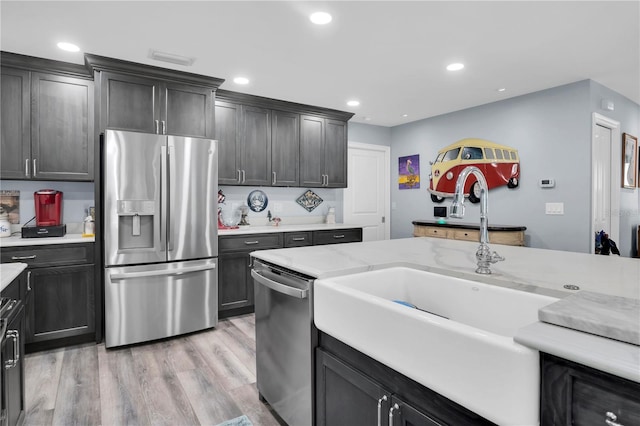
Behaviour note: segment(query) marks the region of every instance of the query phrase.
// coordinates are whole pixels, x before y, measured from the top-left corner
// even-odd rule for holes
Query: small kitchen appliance
[[[60,191],[49,189],[45,189],[34,192],[36,224],[37,227],[50,226],[57,226],[62,224],[62,203],[63,193]]]

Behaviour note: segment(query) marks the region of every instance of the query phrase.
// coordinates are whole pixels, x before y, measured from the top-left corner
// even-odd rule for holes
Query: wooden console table
[[[413,237],[430,237],[480,242],[480,229],[479,224],[461,223],[453,222],[441,223],[431,220],[418,220],[411,222],[414,226]],[[521,246],[525,246],[525,226],[497,225],[490,224],[488,228],[489,234],[489,243]]]

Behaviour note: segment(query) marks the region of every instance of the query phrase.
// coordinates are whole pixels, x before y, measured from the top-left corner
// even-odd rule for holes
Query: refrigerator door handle
[[[110,281],[118,281],[139,278],[159,276],[165,276],[180,275],[188,273],[204,271],[217,268],[215,264],[209,264],[207,265],[196,266],[176,269],[157,271],[146,271],[122,273],[110,274]]]
[[[163,204],[168,205],[167,230],[167,251],[174,251],[173,241],[175,228],[174,224],[175,220],[175,206],[172,198],[175,193],[175,181],[177,177],[176,172],[176,164],[175,147],[172,142],[169,142],[168,147],[168,165],[169,169],[168,192],[166,200]]]
[[[160,189],[161,187],[160,202],[160,216],[159,220],[160,232],[160,251],[164,252],[166,247],[167,231],[167,186],[167,147],[163,145],[161,148],[161,159],[160,163],[161,175]]]

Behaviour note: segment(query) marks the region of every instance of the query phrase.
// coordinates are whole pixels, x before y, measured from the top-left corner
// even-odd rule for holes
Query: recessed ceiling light
[[[450,64],[445,68],[449,71],[456,71],[461,70],[464,68],[464,64],[460,63],[453,63],[451,64]]]
[[[249,83],[249,79],[244,77],[236,77],[233,79],[234,83],[241,85],[245,85]]]
[[[349,106],[356,107],[354,106],[359,106],[360,104],[360,102],[356,100],[351,100],[347,102],[347,105]]]
[[[58,44],[57,42],[57,47],[63,50],[71,52],[77,52],[81,49],[76,45],[71,43],[65,42],[59,42]]]
[[[329,23],[332,21],[332,17],[329,13],[325,12],[315,12],[310,15],[309,18],[310,19],[312,23],[319,25],[324,25]]]
[[[362,118],[366,121],[370,121],[372,119],[370,117],[366,117],[366,116]]]
[[[502,92],[506,91],[506,88],[498,88],[497,90],[498,92]]]
[[[407,116],[408,118],[408,114],[403,114],[402,117],[406,118]]]

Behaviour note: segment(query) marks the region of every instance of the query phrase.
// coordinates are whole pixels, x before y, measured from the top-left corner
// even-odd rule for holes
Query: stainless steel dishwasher
[[[275,412],[290,426],[309,426],[313,424],[312,411],[314,360],[313,349],[317,344],[317,331],[313,324],[313,278],[258,260],[254,260],[251,274],[255,284],[255,311],[257,387],[261,399],[266,400]]]

